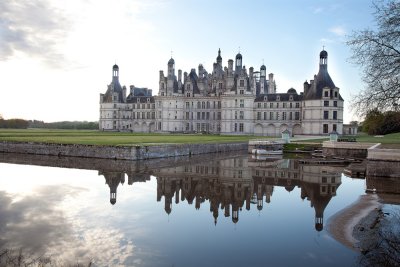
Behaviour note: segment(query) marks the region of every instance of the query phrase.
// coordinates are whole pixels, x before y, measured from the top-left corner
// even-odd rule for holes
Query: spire
[[[216,59],[217,63],[221,66],[222,66],[222,62],[221,51],[219,47],[218,54],[218,55]]]

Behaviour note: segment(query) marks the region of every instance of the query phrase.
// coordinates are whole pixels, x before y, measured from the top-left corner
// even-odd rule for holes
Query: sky
[[[328,54],[328,70],[330,75],[345,101],[344,122],[360,119],[352,113],[350,105],[352,97],[363,88],[360,67],[349,62],[351,51],[345,42],[353,31],[374,27],[372,2],[367,0],[153,0],[9,0],[0,2],[0,113],[5,119],[18,118],[49,122],[69,120],[97,121],[99,116],[99,95],[106,92],[112,78],[112,65],[119,64],[121,85],[153,88],[153,95],[158,93],[159,70],[167,71],[167,63],[171,56],[175,59],[175,68],[187,72],[201,64],[210,72],[220,47],[224,67],[240,51],[246,69],[252,66],[257,70],[264,63],[268,73],[274,73],[278,93],[293,87],[300,93],[303,89],[303,83],[318,73],[319,53],[324,47]]]

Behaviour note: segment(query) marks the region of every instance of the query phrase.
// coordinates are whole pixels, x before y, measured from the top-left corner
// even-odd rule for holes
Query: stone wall
[[[367,158],[368,152],[368,148],[375,146],[377,144],[371,143],[366,143],[344,142],[340,142],[324,141],[323,144],[322,149],[323,147],[323,153],[326,155],[331,155],[349,158]]]
[[[104,146],[88,145],[66,144],[53,144],[25,142],[0,142],[0,152],[11,153],[46,155],[91,158],[115,159],[132,160],[137,160],[168,157],[212,153],[226,152],[242,150],[247,150],[248,143],[199,144],[177,144],[150,146]]]

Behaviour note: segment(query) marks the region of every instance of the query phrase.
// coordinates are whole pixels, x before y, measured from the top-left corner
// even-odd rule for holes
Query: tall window
[[[324,117],[322,118],[327,119],[329,118],[329,111],[324,111]]]
[[[329,106],[329,101],[324,101],[324,106],[327,107]]]
[[[244,80],[240,80],[240,87],[244,87]]]
[[[244,118],[244,112],[242,111],[240,111],[239,115],[240,113],[239,118],[239,119],[243,120]]]
[[[336,120],[337,118],[337,111],[333,111],[333,119]]]
[[[240,99],[240,107],[244,107],[244,99]]]
[[[337,107],[337,101],[333,101],[333,106],[336,107]]]
[[[244,124],[243,123],[239,123],[239,132],[244,132]]]
[[[323,133],[328,133],[328,124],[323,124]]]

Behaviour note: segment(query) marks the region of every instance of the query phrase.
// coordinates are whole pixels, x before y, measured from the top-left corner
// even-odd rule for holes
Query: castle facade
[[[258,71],[251,67],[247,70],[243,63],[243,57],[239,52],[234,59],[228,60],[228,66],[223,67],[220,49],[211,73],[207,72],[201,63],[197,69],[191,69],[190,73],[179,71],[175,74],[175,62],[173,58],[169,59],[167,74],[160,70],[159,77],[159,91],[157,96],[153,96],[150,89],[131,86],[128,93],[126,86],[121,86],[119,80],[119,67],[115,64],[112,69],[112,80],[105,94],[100,94],[100,115],[99,126],[100,130],[171,133],[190,133],[199,132],[217,134],[231,134],[273,136],[280,136],[283,131],[287,130],[293,135],[305,134],[310,135],[326,135],[333,131],[343,134],[343,105],[344,101],[329,74],[327,68],[328,53],[324,50],[320,52],[319,61],[319,71],[310,82],[303,83],[303,91],[299,93],[291,87],[286,93],[277,93],[273,73],[266,75],[266,68],[263,64]]]

